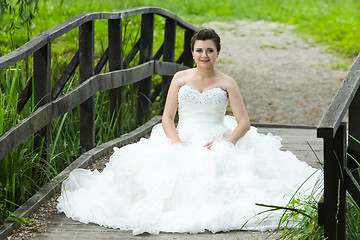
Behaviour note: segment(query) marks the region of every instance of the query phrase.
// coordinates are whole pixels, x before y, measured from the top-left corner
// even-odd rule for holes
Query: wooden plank
[[[166,19],[165,25],[164,42],[164,48],[163,61],[166,62],[174,62],[175,54],[176,29],[176,21],[172,19]],[[162,79],[161,86],[162,100],[160,104],[163,108],[164,107],[166,98],[172,77],[173,76],[163,76]]]
[[[131,61],[133,60],[140,48],[140,38],[135,44],[131,50],[125,58],[122,65],[123,68],[127,68]]]
[[[191,39],[193,36],[195,32],[195,31],[191,29],[192,30],[187,30],[185,31],[184,42],[184,46],[183,61],[184,65],[190,67],[191,69],[194,65],[193,57],[191,51]]]
[[[99,60],[94,69],[94,74],[99,74],[105,65],[109,58],[109,48],[107,48]]]
[[[46,104],[51,101],[51,94],[50,90],[51,82],[51,44],[49,43],[34,53],[33,58],[34,59],[33,66],[33,78],[34,100],[36,109]],[[47,150],[50,145],[50,130],[51,126],[48,124],[38,131],[34,139],[34,151],[41,151],[41,156],[47,163],[50,159],[49,150]]]
[[[345,239],[346,230],[345,227],[345,218],[346,196],[346,191],[344,187],[344,183],[341,172],[345,165],[346,153],[346,131],[345,124],[342,124],[339,128],[334,138],[325,138],[324,141],[324,213],[324,237],[329,240],[336,239],[342,240]]]
[[[84,82],[90,77],[94,75],[94,21],[90,21],[83,24],[79,26],[79,79],[80,83]],[[93,148],[95,144],[95,103],[94,96],[92,96],[80,105],[80,144],[85,150],[89,150]]]
[[[122,40],[122,19],[116,19],[114,20],[108,20],[108,30],[109,52],[110,50],[109,59],[109,70],[113,71],[122,69],[122,47],[123,49]],[[123,87],[112,89],[110,91],[110,114],[111,126],[114,127],[115,125],[115,137],[120,136],[123,132],[123,125],[121,121],[121,116],[122,114],[121,107],[123,100]],[[114,120],[117,119],[117,121]]]
[[[51,98],[52,100],[57,98],[60,93],[66,84],[69,79],[72,75],[78,66],[79,64],[79,51],[77,51],[74,56],[71,60],[69,64],[67,66],[65,70],[62,74],[53,88],[52,87]]]
[[[174,75],[177,71],[188,69],[189,67],[179,64],[176,63],[164,62],[155,61],[154,72],[154,74],[162,75],[163,76],[165,75],[170,76]]]
[[[31,77],[29,81],[28,80],[24,89],[21,93],[18,99],[17,106],[17,113],[20,113],[30,97],[31,97],[32,93],[33,77]]]
[[[106,228],[92,223],[86,224],[74,221],[68,218],[63,214],[57,214],[47,220],[49,229],[45,232],[39,235],[36,239],[66,239],[70,238],[85,239],[110,239],[114,238],[119,239],[179,239],[187,240],[204,239],[224,240],[241,239],[247,240],[250,239],[275,239],[280,236],[281,233],[277,233],[252,231],[239,231],[221,232],[214,234],[207,231],[203,233],[196,234],[182,233],[168,233],[162,232],[158,235],[143,234],[134,236],[131,231],[123,231],[118,229]]]
[[[360,206],[360,185],[353,175],[350,171],[349,169],[345,168],[344,174],[345,176],[345,183],[346,189],[351,195],[356,203]]]
[[[155,60],[159,60],[163,54],[164,48],[164,43],[162,43],[162,44],[155,54],[152,59]]]
[[[153,44],[154,24],[155,16],[152,12],[148,14],[142,14],[141,27],[140,47],[139,64],[146,62],[151,60],[153,56]],[[151,93],[151,85],[152,77],[148,77],[140,82],[138,86],[138,95],[137,118],[137,124],[140,125],[148,117],[151,103],[149,101]]]
[[[176,63],[180,63],[179,64],[183,63],[184,53],[185,52],[182,52],[179,57],[176,61]]]
[[[41,107],[28,117],[23,120],[0,137],[0,161],[9,153],[23,142],[28,138],[45,126],[50,123],[51,119],[52,105],[49,103],[42,107]]]
[[[348,151],[351,156],[356,159],[360,159],[360,142],[359,144],[360,138],[360,90],[358,90],[353,99],[350,105],[348,115],[348,127],[349,129],[348,133],[349,137],[348,138]],[[358,168],[359,166],[352,158],[348,158],[348,165],[351,170],[354,169]],[[355,177],[359,178],[357,170],[352,173],[358,175]]]
[[[303,129],[290,129],[272,128],[262,128],[258,130],[260,131],[258,132],[266,134],[269,133],[276,135],[283,136],[283,137],[291,135],[299,137],[310,136],[316,136],[316,129],[307,129],[309,130]]]

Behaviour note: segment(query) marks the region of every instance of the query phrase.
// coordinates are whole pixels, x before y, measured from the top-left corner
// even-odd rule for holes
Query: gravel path
[[[347,62],[351,63],[352,59],[343,59],[337,56],[326,53],[327,48],[305,41],[291,31],[291,27],[279,23],[259,21],[253,22],[243,20],[231,22],[213,22],[203,25],[217,31],[222,40],[222,49],[218,61],[217,68],[233,77],[238,83],[252,122],[306,125],[317,126],[345,76],[347,72],[343,70],[337,70],[331,69],[331,65]]]

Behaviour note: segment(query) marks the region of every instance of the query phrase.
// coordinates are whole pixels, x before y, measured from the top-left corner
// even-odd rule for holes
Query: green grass
[[[356,0],[246,0],[239,1],[237,0],[229,0],[219,1],[215,0],[201,1],[179,0],[170,0],[166,1],[162,0],[124,0],[120,1],[110,0],[105,2],[92,0],[86,1],[76,1],[64,0],[60,1],[50,0],[48,1],[40,1],[39,6],[39,12],[34,20],[33,31],[33,36],[50,28],[76,15],[84,12],[103,11],[117,11],[133,7],[142,6],[154,6],[166,8],[188,21],[196,25],[200,25],[210,21],[216,20],[231,21],[235,19],[242,19],[275,21],[297,26],[295,31],[301,34],[304,38],[310,38],[320,43],[328,45],[332,49],[347,56],[357,55],[360,51],[360,41],[357,40],[360,33],[360,2]],[[18,46],[23,42],[24,36],[19,29],[14,36],[15,40],[15,45]],[[0,36],[0,42],[7,43],[8,37],[3,32]],[[106,35],[106,28],[99,27],[98,31],[103,33],[102,36]],[[67,42],[66,46],[76,45],[76,41],[71,42]],[[76,39],[76,33],[74,33],[71,38]],[[6,48],[2,51],[6,52]]]

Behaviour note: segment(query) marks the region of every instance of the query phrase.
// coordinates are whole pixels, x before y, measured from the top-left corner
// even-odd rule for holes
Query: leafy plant
[[[2,31],[10,40],[10,51],[14,50],[24,43],[23,40],[28,41],[31,39],[33,26],[33,20],[35,16],[38,11],[38,0],[18,0],[16,1],[2,0],[0,4],[0,22],[2,26]],[[15,33],[19,30],[23,30],[21,29],[25,29],[26,33],[26,39],[19,38],[15,39]]]

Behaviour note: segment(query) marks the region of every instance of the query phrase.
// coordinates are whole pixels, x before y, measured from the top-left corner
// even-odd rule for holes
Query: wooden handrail
[[[162,16],[166,18],[170,18],[176,21],[177,25],[186,29],[191,29],[197,32],[198,28],[182,19],[175,14],[166,9],[155,7],[139,7],[120,11],[116,12],[95,12],[85,13],[77,15],[62,23],[38,35],[31,40],[20,47],[14,51],[4,56],[0,57],[0,70],[10,66],[15,64],[15,63],[24,59],[32,54],[53,40],[78,27],[86,22],[95,20],[100,19],[118,19],[130,17],[142,14],[153,13]]]
[[[141,81],[145,78],[157,74],[166,76],[170,76],[181,70],[188,68],[180,64],[168,62],[162,62],[153,60],[132,68],[95,75],[91,77],[75,88],[63,96],[57,99],[51,101],[40,108],[32,114],[23,120],[0,137],[0,160],[20,144],[52,121],[63,115],[78,106],[96,93],[101,91],[113,89]]]
[[[346,209],[346,191],[348,191],[358,205],[360,205],[360,186],[359,175],[355,169],[360,167],[352,158],[356,158],[359,162],[360,156],[360,146],[356,139],[360,140],[360,92],[359,88],[360,82],[360,54],[359,54],[325,114],[319,124],[317,130],[317,136],[324,139],[324,197],[322,202],[319,202],[319,225],[324,225],[324,237],[329,240],[336,239],[346,239],[346,219],[345,215]],[[348,131],[345,123],[341,123],[347,111],[348,113]],[[347,158],[349,154],[353,157]]]
[[[342,120],[352,101],[355,95],[358,90],[360,83],[360,53],[354,62],[354,63],[335,96],[327,111],[321,120],[318,126],[317,131],[317,136],[320,138],[333,138],[335,135],[337,130],[340,125]]]
[[[138,15],[151,19],[157,14],[166,18],[166,23],[171,22],[175,24],[165,26],[165,36],[169,36],[169,30],[173,31],[172,36],[163,43],[171,41],[175,42],[175,33],[176,25],[185,28],[185,43],[189,42],[189,36],[199,29],[180,18],[175,14],[165,9],[154,7],[139,7],[115,12],[96,12],[80,14],[40,34],[14,51],[0,58],[0,70],[10,66],[33,54],[34,58],[34,75],[33,80],[35,87],[30,82],[21,95],[18,111],[25,105],[31,94],[34,94],[35,103],[39,108],[36,112],[7,132],[0,139],[0,160],[13,149],[30,136],[37,133],[42,127],[46,127],[46,131],[40,133],[41,137],[46,137],[45,144],[49,143],[49,124],[56,116],[61,117],[59,108],[53,106],[57,104],[69,105],[73,108],[79,106],[73,103],[81,103],[80,114],[83,119],[80,129],[82,140],[80,144],[87,149],[93,148],[94,140],[94,129],[88,129],[93,126],[94,106],[93,94],[97,92],[96,88],[88,87],[90,83],[97,84],[98,89],[111,90],[110,112],[111,116],[120,107],[122,96],[121,87],[131,83],[141,81],[142,86],[145,86],[146,92],[145,97],[149,98],[151,76],[156,72],[166,77],[166,73],[173,76],[175,69],[182,69],[186,66],[191,67],[193,63],[189,56],[184,58],[181,66],[174,63],[175,67],[157,62],[152,61],[152,52],[146,52],[151,46],[147,43],[152,41],[152,31],[147,28],[146,21],[142,21],[142,35],[126,58],[122,59],[121,40],[121,19]],[[76,28],[79,28],[79,49],[54,88],[50,90],[50,75],[51,41]],[[95,19],[109,19],[109,47],[95,67],[93,66],[94,50],[94,23]],[[80,75],[80,85],[70,93],[83,90],[83,94],[71,97],[67,94],[60,99],[55,99],[78,66]],[[139,51],[141,56],[147,56],[140,62],[145,64],[125,71],[120,69],[125,68]],[[162,46],[155,57],[159,58],[174,51],[175,45],[171,44],[164,50]],[[150,105],[139,98],[139,105],[147,105],[143,110],[138,107],[138,116],[143,116],[142,110],[145,115]],[[110,73],[97,75],[109,59]],[[15,134],[14,129],[23,128],[23,134]],[[112,84],[106,81],[99,83],[98,79],[107,79],[111,77]],[[126,82],[118,83],[126,75],[130,80]],[[189,50],[189,46],[185,46],[183,53]],[[68,111],[72,110],[65,107],[61,112]],[[147,80],[141,78],[145,73]],[[163,62],[170,62],[165,57]],[[73,100],[64,101],[66,97]],[[31,89],[35,89],[35,93],[32,93]],[[40,138],[34,142],[41,142]],[[118,76],[115,81],[113,76]],[[86,130],[82,131],[85,126]]]

